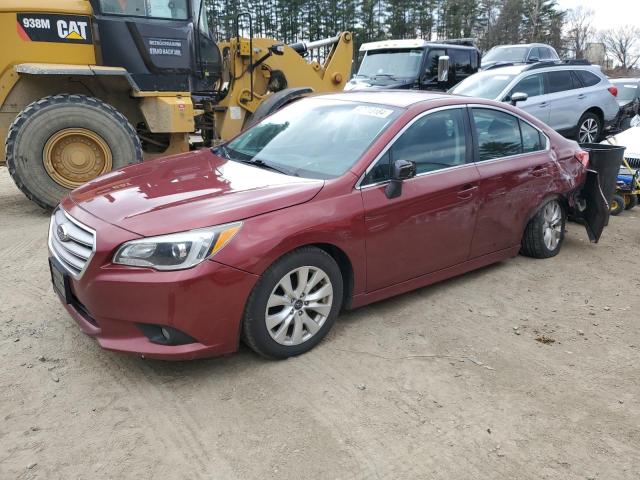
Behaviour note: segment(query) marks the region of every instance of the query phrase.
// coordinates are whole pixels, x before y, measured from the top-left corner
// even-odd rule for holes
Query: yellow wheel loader
[[[42,207],[53,207],[66,192],[102,174],[145,159],[187,151],[191,148],[190,137],[196,130],[202,139],[199,145],[208,146],[228,139],[283,105],[307,93],[341,91],[348,79],[352,61],[352,37],[347,31],[321,41],[287,45],[272,39],[254,38],[249,14],[238,15],[235,38],[216,44],[209,27],[202,0],[58,0],[50,2],[39,0],[1,0],[0,6],[0,159],[4,158],[15,183],[31,199]],[[240,36],[240,26],[249,30],[249,36]]]

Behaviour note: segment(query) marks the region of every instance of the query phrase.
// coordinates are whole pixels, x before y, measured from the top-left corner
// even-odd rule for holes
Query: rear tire
[[[577,130],[576,139],[578,143],[596,143],[600,137],[602,130],[602,121],[599,116],[591,112],[587,112],[583,114],[578,123]]]
[[[621,195],[615,194],[614,194],[611,201],[610,208],[610,215],[615,216],[619,215],[624,209],[624,199]]]
[[[563,243],[566,218],[565,210],[561,202],[557,199],[552,199],[543,204],[542,206],[531,219],[525,228],[520,253],[526,256],[534,258],[549,258],[558,254]]]
[[[323,250],[313,247],[304,247],[285,255],[268,268],[255,286],[246,304],[242,328],[244,342],[257,353],[268,358],[281,359],[305,353],[317,345],[330,330],[341,308],[343,295],[343,281],[340,269],[335,260]]]
[[[30,104],[17,116],[10,127],[6,142],[6,163],[14,182],[27,197],[43,208],[52,208],[71,190],[100,175],[119,168],[142,161],[142,148],[135,130],[124,116],[113,107],[96,98],[80,95],[65,94],[46,97]]]
[[[634,208],[638,205],[639,200],[638,199],[638,195],[632,194],[627,194],[624,196],[625,202],[625,210],[630,210]]]

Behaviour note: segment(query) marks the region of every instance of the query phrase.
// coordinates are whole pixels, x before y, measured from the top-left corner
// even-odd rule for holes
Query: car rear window
[[[598,76],[588,71],[584,70],[576,70],[575,73],[581,81],[584,87],[589,87],[597,84],[602,80]]]

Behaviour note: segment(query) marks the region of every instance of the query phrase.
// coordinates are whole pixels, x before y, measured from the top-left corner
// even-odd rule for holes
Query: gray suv
[[[562,62],[540,62],[529,65],[507,66],[483,71],[471,76],[452,88],[449,93],[492,99],[512,103],[546,123],[560,133],[581,143],[588,143],[597,141],[603,133],[614,125],[619,108],[616,98],[617,91],[597,66]]]
[[[497,67],[508,64],[529,63],[544,61],[555,61],[560,59],[555,49],[549,45],[537,43],[530,44],[504,45],[497,46],[492,48],[482,57],[480,70],[484,70]]]

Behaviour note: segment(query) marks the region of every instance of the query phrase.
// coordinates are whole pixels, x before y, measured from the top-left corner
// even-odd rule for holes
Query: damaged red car
[[[537,258],[554,257],[561,248],[568,214],[582,220],[592,241],[597,241],[606,220],[607,204],[587,176],[588,154],[531,116],[511,106],[487,100],[428,93],[391,91],[387,92],[353,92],[306,98],[285,107],[230,141],[217,147],[131,166],[91,181],[64,198],[52,216],[49,235],[50,265],[54,289],[80,328],[107,349],[161,359],[188,359],[233,353],[241,340],[258,353],[275,359],[304,353],[318,344],[331,328],[342,309],[356,308],[521,254]]]

